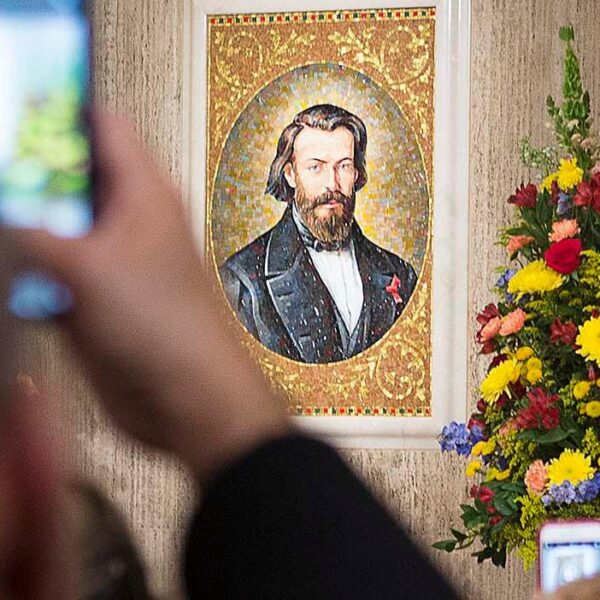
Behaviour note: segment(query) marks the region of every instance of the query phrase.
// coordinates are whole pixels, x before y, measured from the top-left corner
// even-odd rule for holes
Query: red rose
[[[490,518],[490,525],[493,526],[494,526],[500,523],[501,522],[503,517],[502,516],[498,514]]]
[[[600,214],[600,177],[596,174],[589,182],[583,181],[578,185],[576,194],[573,200],[574,205],[579,206],[592,207],[595,211],[595,212]]]
[[[508,203],[513,204],[521,208],[534,208],[537,201],[537,189],[535,185],[530,183],[526,187],[522,184],[510,198],[509,196]]]
[[[550,342],[554,344],[562,343],[569,346],[573,345],[577,336],[578,332],[577,326],[571,321],[564,323],[561,322],[560,318],[556,318],[552,323],[550,327]]]
[[[480,500],[486,504],[487,504],[492,501],[495,495],[495,494],[489,487],[485,486],[481,486],[479,489],[479,493],[478,496]]]
[[[576,270],[581,265],[581,258],[582,244],[580,239],[569,238],[552,244],[545,253],[544,258],[547,265],[559,273],[564,274],[569,274]]]

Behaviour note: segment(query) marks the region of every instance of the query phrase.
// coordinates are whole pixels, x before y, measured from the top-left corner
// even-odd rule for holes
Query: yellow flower
[[[559,187],[563,190],[569,190],[577,186],[583,180],[583,170],[577,166],[577,161],[576,157],[571,159],[561,159],[559,168],[557,174],[557,180]]]
[[[488,455],[493,453],[496,448],[496,443],[494,439],[489,439],[488,441],[484,443],[484,447],[482,449],[482,455]]]
[[[552,183],[558,180],[558,171],[557,171],[550,174],[546,177],[545,177],[540,186],[540,191],[546,191],[550,192],[552,187]]]
[[[581,347],[576,352],[584,357],[588,360],[592,360],[600,365],[600,316],[589,320],[579,327],[579,334],[576,339],[576,344]]]
[[[482,464],[482,462],[478,460],[472,460],[467,466],[465,470],[467,477],[473,477],[477,472],[481,470]]]
[[[474,456],[480,456],[482,453],[486,445],[486,442],[482,441],[480,441],[474,445],[470,453]]]
[[[526,378],[529,383],[533,385],[539,382],[543,377],[542,371],[538,369],[531,369],[527,371]]]
[[[516,359],[509,359],[494,367],[488,374],[480,386],[480,391],[485,401],[492,405],[502,393],[508,391],[508,387],[511,383],[515,383],[518,379],[520,374],[520,365]]]
[[[510,469],[506,469],[497,473],[496,478],[499,482],[505,480],[510,477]]]
[[[546,266],[544,260],[537,260],[530,263],[514,275],[509,282],[508,287],[508,293],[520,296],[527,294],[542,293],[554,290],[562,285],[564,281],[564,277],[552,269]]]
[[[525,346],[527,347],[522,347],[517,350],[516,353],[515,357],[520,361],[525,361],[529,359],[533,354],[533,350],[529,347]]]
[[[589,392],[591,387],[589,382],[585,381],[580,381],[574,386],[573,390],[573,394],[576,399],[579,400],[583,399]]]
[[[580,451],[576,450],[565,449],[558,458],[552,459],[548,468],[547,472],[549,483],[555,485],[559,485],[566,481],[568,481],[574,485],[591,478],[594,474],[595,470],[591,465],[591,459]]]
[[[596,418],[600,417],[600,401],[591,401],[585,404],[585,412],[589,417]]]
[[[536,358],[532,358],[528,360],[526,365],[528,370],[541,370],[542,368],[542,363],[540,359]]]

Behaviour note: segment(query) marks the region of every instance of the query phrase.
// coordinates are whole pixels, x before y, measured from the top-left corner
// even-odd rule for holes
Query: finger
[[[78,280],[78,275],[84,267],[90,241],[84,238],[76,239],[58,237],[44,230],[34,229],[32,230],[13,230],[8,233],[12,239],[15,246],[20,256],[17,260],[17,264],[23,269],[31,269],[40,270],[48,273],[69,286],[75,285]]]

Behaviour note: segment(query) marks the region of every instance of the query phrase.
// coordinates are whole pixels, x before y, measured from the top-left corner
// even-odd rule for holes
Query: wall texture
[[[600,103],[600,43],[597,39],[600,5],[596,0],[472,0],[471,199],[464,198],[464,213],[471,216],[470,293],[471,316],[491,298],[492,270],[503,258],[501,249],[494,246],[497,228],[510,216],[504,200],[527,174],[519,165],[516,146],[520,137],[530,132],[535,143],[547,141],[544,106],[546,93],[560,94],[561,46],[557,35],[559,26],[571,22],[575,27],[585,80],[592,94],[595,115]],[[93,400],[93,395],[75,360],[61,344],[55,331],[32,328],[24,347],[24,367],[51,382],[61,402],[64,427],[60,434],[73,449],[73,466],[97,481],[120,504],[142,546],[156,591],[168,598],[176,594],[182,531],[187,511],[193,501],[193,486],[180,467],[137,447],[113,429]],[[181,174],[183,0],[95,0],[94,19],[96,30],[96,89],[99,102],[130,117],[156,157],[178,184]],[[467,495],[468,486],[462,475],[463,462],[431,452],[360,451],[347,451],[343,454],[386,504],[426,546],[443,535],[458,518],[457,503]],[[497,572],[492,566],[477,566],[468,554],[447,556],[435,553],[432,559],[453,579],[468,599],[520,599],[530,597],[533,579],[512,559],[504,572]],[[469,360],[471,390],[476,389],[482,366],[473,343]]]

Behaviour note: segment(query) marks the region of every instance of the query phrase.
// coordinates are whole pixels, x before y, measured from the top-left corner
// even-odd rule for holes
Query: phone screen
[[[0,221],[9,227],[44,228],[60,236],[77,237],[89,231],[93,221],[93,208],[91,198],[91,146],[82,108],[87,105],[89,92],[89,27],[82,0],[0,0]]]
[[[15,228],[43,228],[61,237],[79,237],[88,232],[93,224],[94,209],[91,196],[91,147],[89,131],[84,115],[90,92],[90,31],[84,0],[0,0],[0,224]],[[46,274],[37,272],[25,272],[15,277],[9,295],[9,307],[13,314],[26,319],[45,319],[67,312],[73,303],[69,290]]]
[[[563,542],[543,543],[541,549],[541,562],[542,566],[541,577],[541,586],[544,593],[549,593],[564,585],[582,578],[587,578],[600,573],[600,541],[578,541],[576,542]]]

